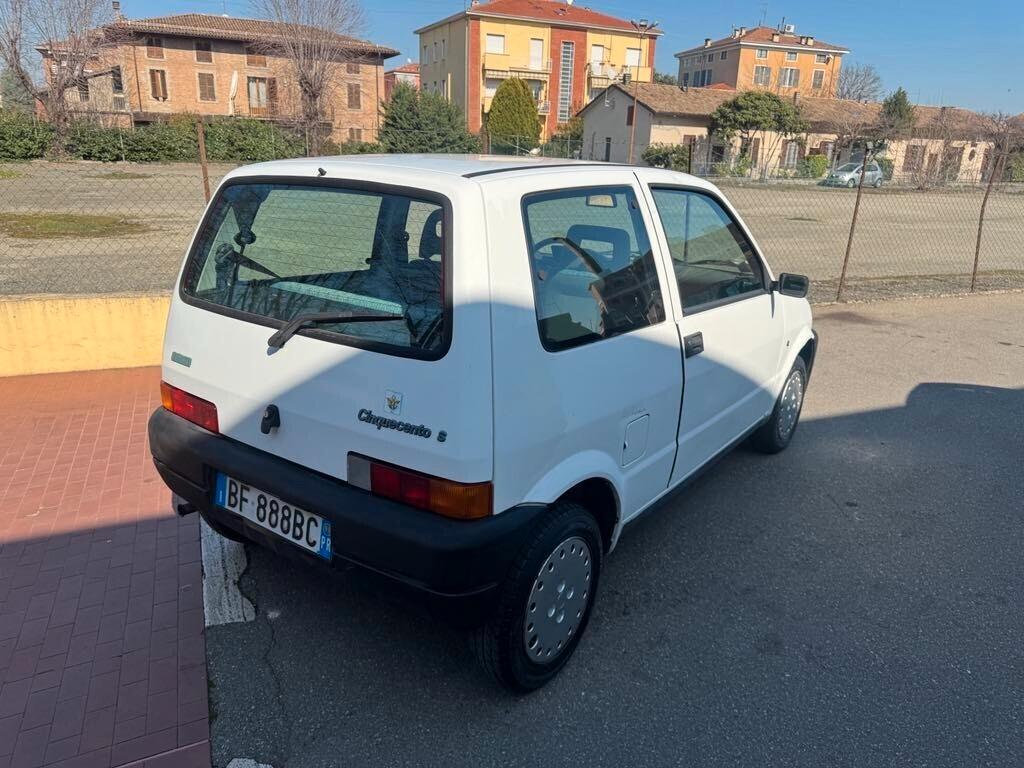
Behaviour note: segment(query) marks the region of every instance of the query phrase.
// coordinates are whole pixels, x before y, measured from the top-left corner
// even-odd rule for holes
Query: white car
[[[803,276],[772,273],[746,226],[714,185],[678,172],[598,163],[462,156],[351,156],[274,162],[235,169],[223,180],[194,236],[169,313],[163,357],[162,404],[148,425],[153,457],[181,515],[196,511],[220,534],[325,563],[356,563],[429,594],[472,630],[478,657],[503,685],[523,692],[553,678],[574,651],[594,606],[603,564],[625,526],[744,438],[768,453],[782,450],[794,435],[817,345]]]
[[[859,183],[864,164],[850,162],[835,168],[828,176],[824,182],[826,186],[842,186],[854,189]],[[882,186],[884,174],[877,163],[872,162],[868,164],[863,184],[877,188]]]

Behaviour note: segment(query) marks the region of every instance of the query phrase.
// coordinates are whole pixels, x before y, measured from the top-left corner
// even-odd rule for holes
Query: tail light
[[[163,407],[175,414],[210,431],[215,433],[219,432],[217,409],[215,404],[172,386],[162,381],[160,386],[161,392],[161,399]]]
[[[427,475],[369,459],[349,453],[348,462],[348,483],[377,495],[450,518],[469,520],[483,518],[492,515],[492,484],[488,482],[466,484]]]

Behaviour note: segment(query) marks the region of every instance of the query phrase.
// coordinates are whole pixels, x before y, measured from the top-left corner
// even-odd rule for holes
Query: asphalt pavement
[[[801,424],[789,449],[772,458],[737,449],[674,501],[627,528],[606,566],[593,618],[573,660],[551,685],[527,697],[508,696],[479,672],[461,635],[430,616],[416,600],[383,587],[355,570],[332,576],[250,546],[240,589],[256,608],[254,621],[207,627],[214,764],[247,757],[272,766],[838,766],[1010,766],[1024,762],[1024,514],[1024,294],[1016,294],[824,307],[815,311],[821,344]]]

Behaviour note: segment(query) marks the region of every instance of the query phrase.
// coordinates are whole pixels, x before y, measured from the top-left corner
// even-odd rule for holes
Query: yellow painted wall
[[[833,97],[836,90],[842,55],[828,54],[830,61],[823,63],[816,63],[816,56],[820,51],[797,46],[794,51],[797,55],[795,62],[786,60],[787,51],[766,46],[767,59],[756,59],[757,43],[746,43],[741,46],[734,41],[724,45],[685,52],[680,60],[679,79],[682,83],[684,73],[689,73],[689,83],[694,83],[694,73],[706,69],[712,69],[712,84],[725,83],[740,90],[765,87],[755,84],[754,76],[757,65],[771,67],[771,84],[767,89],[782,95],[790,95],[795,91],[811,96]],[[785,67],[800,70],[799,82],[796,88],[778,86],[780,70]],[[818,90],[813,88],[813,74],[816,69],[824,72],[822,88]],[[722,61],[719,56],[724,49],[727,55],[726,61]],[[713,61],[707,62],[707,54],[713,55]]]
[[[586,60],[589,65],[591,61],[591,50],[593,45],[602,45],[605,49],[605,64],[613,66],[620,71],[626,64],[626,53],[628,48],[641,48],[640,67],[635,77],[642,82],[650,82],[653,77],[653,71],[648,65],[650,38],[644,38],[641,42],[635,34],[602,31],[587,31],[587,41]]]
[[[419,35],[419,49],[418,56],[420,63],[421,89],[432,90],[434,83],[448,82],[448,98],[466,112],[467,40],[468,21],[465,17],[428,29]],[[433,57],[434,43],[437,44],[439,61],[434,62]],[[440,58],[443,47],[444,57]]]
[[[0,300],[0,376],[160,365],[162,342],[170,298],[166,295],[86,297],[20,297]]]

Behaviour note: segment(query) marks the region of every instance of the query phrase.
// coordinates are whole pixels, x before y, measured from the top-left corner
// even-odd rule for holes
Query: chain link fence
[[[170,291],[205,202],[203,172],[197,156],[195,162],[145,163],[67,161],[0,162],[0,297],[37,294],[110,294]],[[885,184],[881,188],[864,190],[849,260],[843,298],[852,300],[968,292],[971,288],[985,184],[941,185],[923,189]],[[763,182],[726,177],[712,178],[744,217],[775,270],[809,274],[814,301],[835,301],[850,232],[856,189],[826,187],[810,179],[773,179]],[[986,208],[975,279],[977,291],[1024,289],[1024,184],[994,183]],[[491,147],[493,153],[571,158],[580,156],[579,140],[559,139],[528,151],[526,141]],[[206,166],[211,188],[237,163],[212,163]]]

